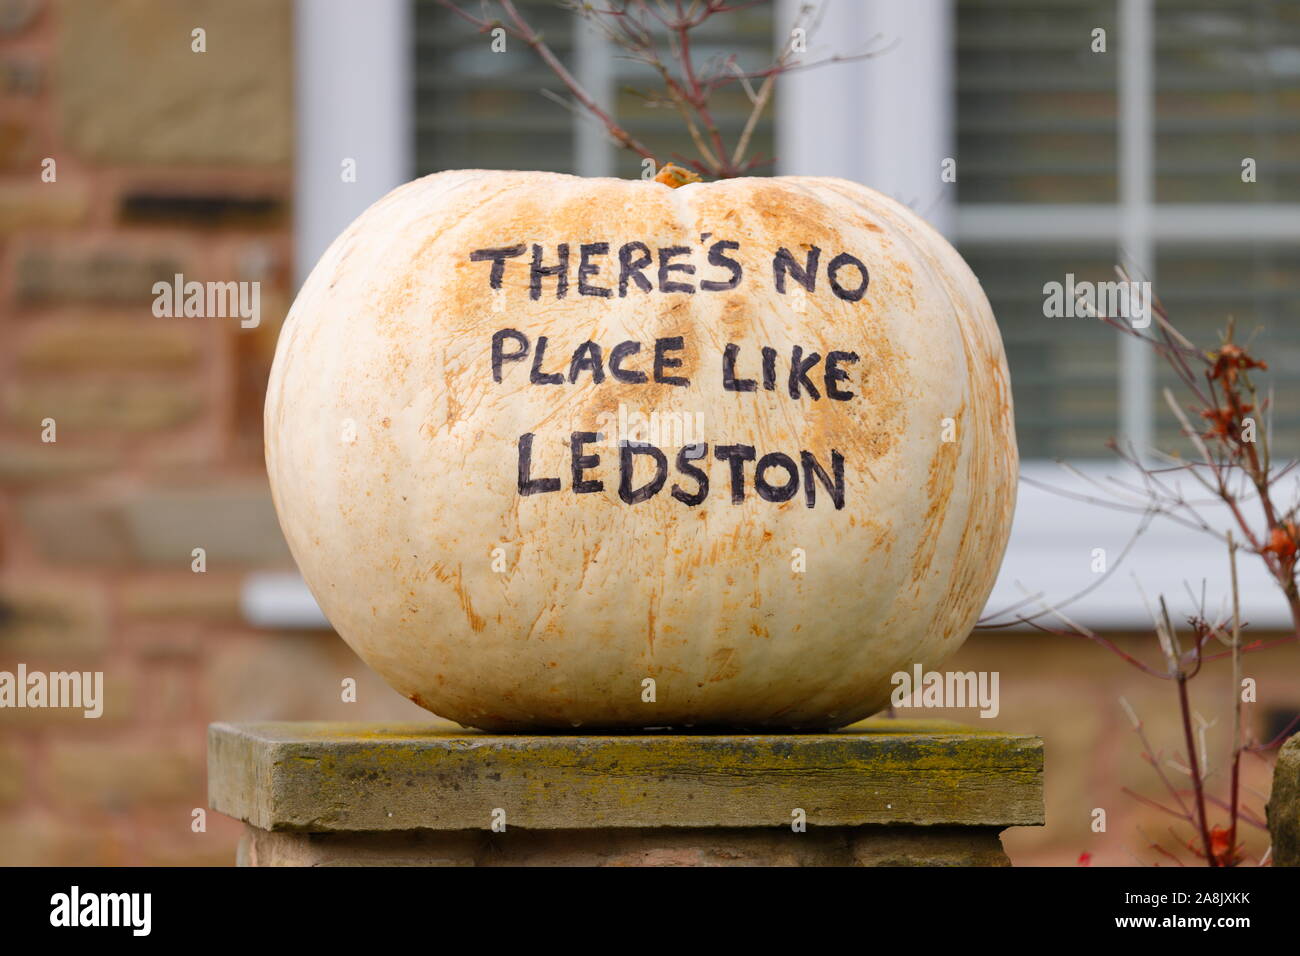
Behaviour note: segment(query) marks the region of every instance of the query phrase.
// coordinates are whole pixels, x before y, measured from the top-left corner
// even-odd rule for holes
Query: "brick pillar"
[[[1300,733],[1290,738],[1280,751],[1274,770],[1273,785],[1267,809],[1269,828],[1272,838],[1273,866],[1300,867]]]
[[[321,723],[213,724],[209,731],[209,801],[212,808],[247,823],[238,862],[250,865],[1009,865],[998,835],[1005,827],[1044,824],[1041,738],[975,731],[951,723],[871,720],[831,734],[506,736],[467,731],[450,724],[388,725]]]

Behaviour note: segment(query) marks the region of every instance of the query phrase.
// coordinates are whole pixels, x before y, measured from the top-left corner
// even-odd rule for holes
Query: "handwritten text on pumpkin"
[[[551,250],[526,243],[471,251],[469,261],[491,263],[487,276],[490,289],[501,290],[507,264],[528,268],[528,298],[566,298],[575,284],[577,295],[606,298],[648,293],[687,294],[725,292],[741,286],[746,270],[732,253],[740,249],[738,241],[718,240],[707,247],[708,276],[697,276],[691,246],[673,245],[653,250],[645,242],[626,242],[615,250],[606,241],[577,244],[559,243]],[[570,351],[567,366],[547,372],[549,339],[509,327],[496,330],[491,339],[491,372],[495,383],[503,383],[511,365],[529,361],[529,383],[538,386],[573,385],[586,375],[596,386],[606,381],[690,388],[690,371],[683,368],[684,337],[662,336],[649,343],[627,340],[613,344],[607,353],[599,342],[585,340]],[[736,393],[773,392],[797,401],[849,401],[858,396],[849,385],[849,368],[861,358],[852,350],[829,350],[825,356],[795,344],[785,364],[774,347],[760,347],[756,363],[735,343],[726,343],[719,358],[723,390]],[[732,504],[743,504],[747,496],[746,463],[755,462],[751,485],[760,500],[778,503],[791,500],[802,490],[806,507],[815,508],[819,485],[837,510],[844,508],[845,460],[841,451],[830,449],[830,470],[809,450],[800,450],[797,457],[775,450],[761,455],[752,444],[714,445],[713,458],[728,464]],[[652,443],[620,442],[618,498],[626,504],[639,504],[660,494],[668,480],[668,456]],[[822,249],[809,244],[800,258],[783,246],[772,255],[770,277],[774,290],[783,296],[797,285],[806,294],[816,293],[823,260]],[[668,494],[686,506],[699,506],[710,494],[710,475],[696,463],[709,459],[709,445],[702,442],[679,449],[674,468],[689,484],[673,483]],[[825,260],[825,287],[837,299],[851,303],[861,301],[870,283],[867,265],[851,253],[841,252]],[[570,436],[570,490],[575,494],[603,493],[605,481],[592,475],[600,467],[600,456],[586,451],[603,437],[592,431],[573,431]],[[533,477],[534,432],[518,438],[518,493],[525,496],[561,491],[561,477]],[[653,474],[637,482],[636,458],[648,459]],[[738,372],[747,357],[753,366],[752,378]],[[576,261],[576,283],[569,278]]]

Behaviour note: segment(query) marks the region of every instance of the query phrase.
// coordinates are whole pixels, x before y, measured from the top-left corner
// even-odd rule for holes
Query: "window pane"
[[[1300,458],[1300,282],[1300,248],[1252,244],[1231,246],[1163,249],[1158,256],[1156,289],[1175,327],[1201,348],[1214,348],[1229,315],[1235,318],[1236,342],[1251,342],[1253,354],[1269,363],[1269,373],[1254,375],[1257,385],[1273,384],[1272,453],[1276,462]],[[1163,400],[1157,406],[1157,447],[1191,454]],[[1181,396],[1177,378],[1161,364],[1159,382]],[[1270,417],[1266,412],[1260,426]]]
[[[1068,274],[1073,274],[1075,282],[1114,280],[1112,246],[1061,248],[981,245],[959,249],[982,283],[999,324],[1009,360],[1019,448],[1022,458],[1095,458],[1109,456],[1105,443],[1115,435],[1118,418],[1116,332],[1095,319],[1044,316],[1044,284],[1051,282],[1066,283]]]
[[[957,41],[958,194],[960,202],[1087,203],[1114,202],[1116,197],[1116,65],[1115,6],[1113,0],[957,0]],[[1092,53],[1093,29],[1105,29],[1107,53]]]
[[[653,67],[630,60],[617,48],[613,52],[618,93],[617,114],[629,131],[652,149],[662,160],[699,155],[679,113],[670,105],[648,102],[642,92],[661,86]],[[775,55],[773,47],[773,4],[766,3],[713,17],[691,33],[696,68],[712,73],[729,70],[728,61],[746,73],[769,67]],[[709,104],[726,148],[733,151],[751,111],[751,101],[742,84],[737,82],[715,92]],[[745,158],[771,158],[774,151],[770,103],[754,132]],[[618,152],[617,175],[630,178],[640,176],[640,160],[624,149]],[[768,163],[750,171],[749,175],[770,175],[773,167]],[[661,56],[667,56],[667,38],[660,40]],[[756,91],[760,80],[750,81]],[[712,148],[712,141],[705,135],[706,144]]]
[[[507,52],[492,52],[490,35],[478,34],[474,26],[429,0],[417,0],[415,7],[415,76],[416,168],[417,175],[457,168],[516,169],[574,172],[572,113],[542,97],[540,89],[559,89],[559,81],[520,41],[507,37]],[[572,14],[549,0],[516,0],[517,7],[563,61],[572,62]],[[481,6],[471,2],[463,7],[477,15]]]
[[[579,166],[574,155],[575,123],[597,122],[541,95],[544,89],[570,99],[561,82],[519,41],[507,37],[508,53],[492,53],[491,38],[431,0],[415,0],[416,48],[416,169],[419,175],[451,168],[532,169],[573,173]],[[661,86],[653,67],[631,60],[611,42],[608,47],[615,92],[614,116],[664,162],[675,153],[692,158],[698,154],[675,108],[648,101],[644,92]],[[773,4],[764,3],[713,18],[692,32],[694,63],[699,71],[731,70],[730,63],[747,72],[769,66],[773,57]],[[516,5],[564,64],[574,70],[574,13],[552,0],[516,0]],[[728,150],[732,151],[749,115],[751,100],[738,81],[714,93],[709,106]],[[755,129],[746,157],[772,157],[773,151],[771,104]],[[629,151],[611,146],[616,158],[616,175],[632,178],[641,176],[641,160]],[[661,57],[670,58],[666,34],[659,28]],[[471,0],[463,7],[478,16],[480,7]],[[770,164],[753,169],[752,175],[769,174]]]
[[[1295,202],[1300,200],[1300,4],[1255,0],[1213,0],[1158,0],[1156,9],[1157,165],[1156,193],[1158,202]],[[1257,162],[1257,182],[1242,183],[1242,160],[1249,157]]]

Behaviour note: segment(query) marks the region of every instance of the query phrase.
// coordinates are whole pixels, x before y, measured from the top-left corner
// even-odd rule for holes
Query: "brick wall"
[[[422,713],[386,687],[333,635],[258,633],[241,622],[239,581],[251,569],[289,567],[262,471],[260,419],[264,385],[280,321],[291,297],[291,12],[287,0],[192,0],[183,4],[136,0],[6,0],[0,4],[0,581],[0,669],[104,670],[107,705],[98,721],[67,710],[0,710],[0,863],[228,863],[234,860],[235,825],[210,814],[206,833],[192,832],[191,810],[205,805],[204,728],[210,720],[417,717]],[[1010,835],[1007,846],[1019,862],[1072,863],[1085,851],[1102,863],[1150,860],[1136,827],[1163,832],[1161,819],[1121,792],[1122,785],[1158,795],[1116,699],[1122,692],[1151,723],[1153,740],[1173,742],[1171,687],[1139,676],[1092,645],[1038,637],[990,635],[969,643],[952,666],[1001,671],[1004,712],[992,722],[956,712],[957,720],[1040,734],[1047,738],[1049,827]],[[233,318],[155,318],[153,283],[181,272],[187,279],[261,282],[261,325],[246,330]],[[1261,702],[1300,705],[1294,666],[1262,675]],[[1227,716],[1208,696],[1197,700],[1221,745]],[[1091,833],[1089,813],[1097,805],[1111,812],[1107,835]],[[356,705],[340,701],[340,681],[350,675],[361,684]],[[193,28],[205,28],[207,53],[191,52]],[[1248,785],[1266,792],[1265,770],[1252,766]],[[206,572],[190,570],[195,547],[206,549]],[[41,441],[46,418],[56,421],[57,442]],[[55,159],[56,180],[41,181],[44,159]]]
[[[1087,639],[1040,634],[977,632],[944,668],[959,671],[997,671],[1000,675],[1001,712],[995,718],[980,718],[977,711],[899,711],[899,716],[943,716],[974,726],[1002,731],[1036,734],[1044,737],[1047,826],[1006,831],[1003,844],[1018,865],[1076,865],[1084,853],[1097,866],[1175,865],[1150,846],[1156,842],[1192,866],[1199,862],[1185,844],[1192,835],[1187,826],[1144,802],[1151,799],[1167,806],[1174,802],[1144,755],[1145,750],[1119,700],[1123,696],[1136,713],[1162,770],[1177,787],[1187,787],[1188,778],[1174,765],[1186,763],[1176,684],[1147,675]],[[1300,652],[1293,643],[1244,654],[1242,674],[1257,682],[1257,702],[1244,705],[1243,724],[1249,739],[1266,740],[1281,732],[1280,724],[1300,713]],[[1191,709],[1209,724],[1204,741],[1209,758],[1209,794],[1227,798],[1235,693],[1230,659],[1210,662],[1190,684]],[[1275,751],[1266,756],[1248,755],[1242,760],[1242,806],[1262,822],[1270,786]],[[1154,634],[1109,634],[1125,652],[1159,669],[1161,657]],[[1243,822],[1238,831],[1249,861],[1258,861],[1270,845],[1266,830]],[[1210,824],[1227,822],[1223,809],[1210,805]],[[1285,636],[1248,632],[1247,641],[1271,641]],[[1105,810],[1105,832],[1093,830],[1096,809]],[[1208,654],[1225,650],[1216,643]]]
[[[291,297],[292,92],[291,5],[285,0],[210,0],[182,3],[82,0],[8,0],[0,5],[0,562],[0,669],[104,671],[106,710],[98,721],[69,710],[0,710],[0,863],[130,863],[233,862],[235,826],[212,814],[205,834],[191,830],[191,809],[205,806],[205,724],[214,719],[355,717],[421,713],[376,680],[332,634],[260,634],[241,623],[238,586],[249,569],[291,566],[272,508],[262,466],[260,407],[278,329]],[[180,272],[188,281],[260,281],[261,323],[248,329],[236,318],[155,318],[153,284]],[[338,688],[346,675],[361,681],[360,702],[344,705]],[[190,570],[196,546],[206,549],[206,572]],[[192,51],[192,29],[205,29],[206,53]],[[42,442],[43,420],[56,421],[56,442]],[[42,181],[45,158],[54,159],[54,182]]]

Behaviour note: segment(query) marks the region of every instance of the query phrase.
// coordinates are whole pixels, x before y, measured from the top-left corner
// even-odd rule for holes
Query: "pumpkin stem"
[[[656,182],[675,188],[688,184],[702,182],[701,176],[689,170],[671,163],[667,163],[662,167],[654,178]]]

